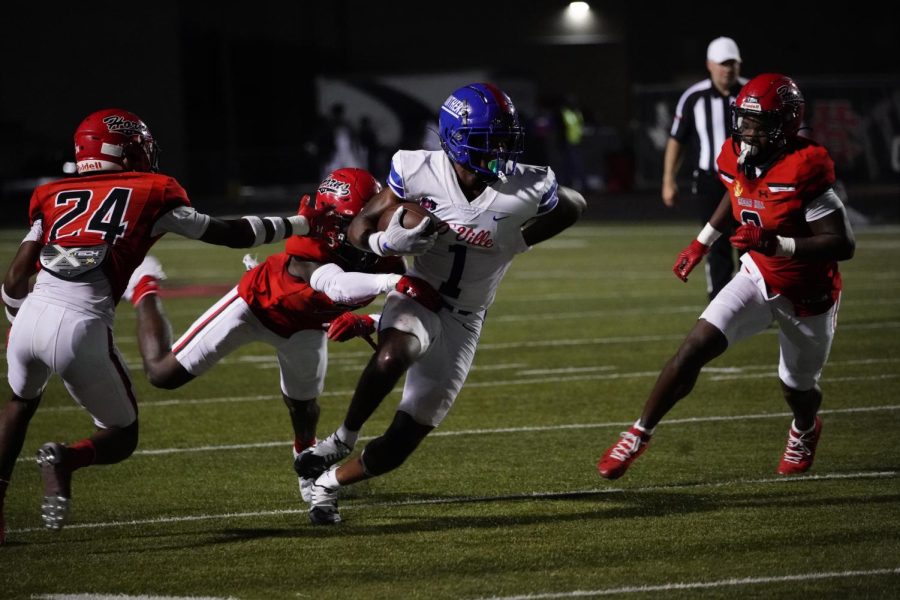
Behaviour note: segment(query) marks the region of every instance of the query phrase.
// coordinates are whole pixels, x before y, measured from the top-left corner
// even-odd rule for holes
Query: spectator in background
[[[366,169],[371,173],[374,173],[376,168],[382,166],[381,153],[381,146],[376,132],[372,124],[370,117],[364,115],[360,117],[357,135],[358,139],[360,154]]]
[[[322,176],[323,180],[330,173],[340,168],[362,168],[364,164],[359,155],[357,133],[346,118],[344,105],[340,103],[335,103],[331,105],[327,128],[326,145],[330,137],[330,155],[324,153],[319,156],[325,159]]]
[[[562,133],[561,137],[563,160],[563,168],[559,178],[561,183],[577,189],[585,189],[585,171],[581,144],[585,130],[585,122],[583,114],[573,96],[567,96],[562,103],[559,110]]]
[[[716,160],[723,143],[728,138],[731,124],[731,111],[736,97],[746,80],[740,77],[741,58],[738,46],[732,38],[718,37],[708,45],[706,66],[710,77],[689,87],[679,99],[665,152],[662,186],[662,199],[667,208],[676,206],[679,194],[676,178],[688,145],[692,153],[689,164],[692,170],[692,194],[697,201],[701,222],[707,222],[723,197],[726,189],[717,176]],[[730,281],[735,266],[734,252],[728,241],[728,235],[722,235],[710,249],[706,259],[707,292],[710,300]],[[732,227],[728,224],[724,233],[729,233]]]

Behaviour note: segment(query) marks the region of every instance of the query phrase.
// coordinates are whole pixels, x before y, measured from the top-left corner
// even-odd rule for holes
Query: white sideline
[[[706,589],[733,586],[742,586],[784,582],[814,581],[824,579],[865,577],[900,574],[900,568],[884,568],[880,569],[838,571],[830,572],[817,572],[789,575],[739,578],[727,579],[705,582],[684,582],[656,585],[634,586],[593,590],[578,590],[567,592],[530,594],[511,596],[497,596],[485,597],[477,600],[544,600],[549,599],[602,596],[634,593],[661,592],[677,590]]]
[[[529,500],[546,498],[561,499],[597,495],[632,493],[651,493],[663,491],[732,487],[746,485],[773,484],[780,485],[819,481],[855,479],[892,478],[900,475],[897,471],[864,471],[851,473],[838,473],[750,479],[741,479],[726,481],[625,488],[614,488],[608,487],[558,492],[537,492],[488,496],[466,496],[399,501],[343,504],[341,511],[364,509],[506,501]],[[76,523],[65,526],[65,530],[94,529],[230,519],[306,514],[308,509],[304,507],[290,509],[162,517],[124,521],[116,521],[92,523]],[[27,533],[47,530],[41,527],[7,529],[7,533]]]
[[[501,428],[455,430],[445,431],[437,430],[429,435],[428,439],[472,435],[491,435],[501,433],[543,432],[550,431],[588,429],[629,427],[634,421],[620,422],[580,423],[543,426],[528,426]],[[133,456],[150,456],[199,452],[215,452],[227,450],[239,450],[289,446],[291,442],[287,440],[239,444],[233,444],[172,448],[145,449],[135,451]],[[791,417],[793,413],[785,412],[734,415],[719,415],[664,420],[665,425],[736,421],[758,419],[783,418]],[[838,409],[822,409],[819,414],[845,414],[875,412],[900,410],[900,405],[883,405],[881,406],[855,407]],[[16,462],[31,462],[35,459],[30,457],[19,457]],[[374,436],[361,436],[358,440],[362,442],[372,440]]]

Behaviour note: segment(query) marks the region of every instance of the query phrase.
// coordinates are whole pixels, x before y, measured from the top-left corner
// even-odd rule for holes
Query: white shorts
[[[781,296],[767,297],[764,283],[760,275],[751,271],[744,265],[734,277],[710,303],[700,317],[724,332],[730,346],[768,328],[773,321],[778,323],[780,352],[779,367],[779,377],[784,384],[796,390],[805,391],[812,389],[817,383],[828,357],[834,336],[839,303],[837,301],[826,313],[809,317],[796,317],[791,300]]]
[[[379,330],[393,328],[412,334],[420,340],[422,353],[409,369],[398,409],[410,414],[419,424],[437,427],[450,410],[466,379],[474,358],[484,319],[483,312],[464,315],[445,309],[435,313],[403,294],[392,290],[387,297],[379,323]]]
[[[8,380],[14,394],[25,399],[34,399],[42,394],[52,373],[57,373],[74,400],[89,412],[97,428],[126,427],[137,420],[137,406],[128,369],[114,343],[112,331],[99,316],[86,314],[61,305],[44,302],[39,296],[30,295],[20,309],[10,334],[7,352]]]
[[[276,348],[280,374],[281,392],[294,400],[308,400],[318,397],[322,393],[327,367],[327,340],[324,330],[302,330],[287,338],[280,336],[269,329],[260,322],[234,288],[196,320],[173,346],[173,351],[179,363],[190,373],[195,376],[201,375],[230,353],[251,342],[263,342]]]

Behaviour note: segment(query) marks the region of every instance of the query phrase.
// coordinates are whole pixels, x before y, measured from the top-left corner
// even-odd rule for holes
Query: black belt
[[[441,303],[443,308],[447,309],[450,312],[458,314],[464,316],[472,315],[472,311],[468,311],[459,309],[451,305],[442,299]]]

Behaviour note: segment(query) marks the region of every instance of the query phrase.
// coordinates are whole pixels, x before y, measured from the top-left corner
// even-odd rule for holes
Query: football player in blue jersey
[[[388,184],[353,220],[347,233],[354,244],[377,255],[413,255],[411,271],[441,293],[442,308],[435,312],[392,292],[387,298],[381,318],[378,347],[362,374],[342,425],[336,432],[299,455],[294,465],[302,477],[315,477],[309,518],[315,525],[340,522],[337,504],[338,488],[395,470],[446,416],[461,389],[471,367],[487,310],[493,301],[500,282],[515,255],[565,230],[577,221],[587,204],[578,192],[558,186],[552,168],[518,163],[524,146],[524,131],[510,97],[491,83],[476,83],[456,89],[440,107],[439,128],[442,150],[398,151],[393,157]],[[402,397],[393,421],[385,433],[371,441],[362,453],[341,465],[336,464],[351,453],[363,425],[406,372]],[[380,216],[401,202],[419,202],[447,226],[428,234],[420,227],[405,229],[400,225],[403,209],[398,209],[385,231],[378,231]]]

